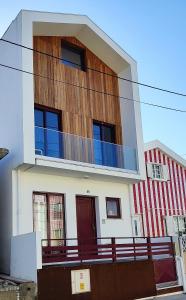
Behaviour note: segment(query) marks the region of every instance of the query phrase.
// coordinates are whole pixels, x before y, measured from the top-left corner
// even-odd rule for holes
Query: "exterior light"
[[[0,148],[0,160],[4,158],[9,152],[9,150],[5,148]]]

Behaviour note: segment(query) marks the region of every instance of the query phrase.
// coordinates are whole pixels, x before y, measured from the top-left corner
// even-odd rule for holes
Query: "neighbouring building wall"
[[[142,220],[143,226],[143,234],[146,236],[163,236],[167,234],[173,235],[175,233],[170,231],[170,218],[173,224],[173,216],[186,216],[186,174],[183,166],[164,153],[158,149],[153,149],[145,152],[145,158],[146,164],[151,163],[157,163],[162,164],[167,166],[168,170],[168,176],[166,180],[155,180],[150,178],[148,174],[146,180],[137,184],[133,185],[134,209],[134,213],[140,215]]]
[[[70,177],[63,175],[48,175],[42,172],[30,170],[25,172],[20,172],[18,181],[17,183],[21,188],[17,196],[17,207],[14,207],[14,213],[17,217],[17,226],[15,221],[16,232],[15,235],[24,234],[29,233],[33,231],[33,192],[43,192],[64,194],[65,204],[66,235],[69,238],[77,238],[76,212],[76,195],[91,196],[96,198],[96,203],[97,237],[127,237],[132,235],[130,212],[130,201],[129,186],[126,184],[109,181],[101,181],[98,179],[86,179],[82,177]],[[115,197],[120,198],[121,218],[117,219],[108,219],[106,213],[106,197]]]

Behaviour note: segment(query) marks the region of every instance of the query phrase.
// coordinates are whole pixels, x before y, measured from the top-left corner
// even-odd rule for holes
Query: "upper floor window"
[[[68,42],[64,41],[62,41],[62,61],[65,65],[85,71],[85,50]]]
[[[156,163],[147,163],[147,176],[152,179],[157,180],[162,180],[166,181],[170,179],[169,174],[169,170],[167,165],[160,164]]]
[[[48,109],[37,107],[39,108],[36,107],[34,112],[35,114],[35,144],[36,154],[59,158],[62,157],[62,137],[60,131],[61,128],[60,123],[60,113],[55,111],[51,111]]]
[[[110,124],[107,124],[95,121],[93,124],[93,128],[94,148],[94,160],[96,164],[102,165],[106,166],[117,167],[117,145],[113,143],[115,143],[115,126]]]
[[[163,172],[162,165],[158,164],[152,164],[152,168],[153,176],[154,179],[163,179]]]

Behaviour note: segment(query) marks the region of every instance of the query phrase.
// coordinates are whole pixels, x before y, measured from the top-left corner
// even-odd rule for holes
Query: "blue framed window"
[[[62,157],[62,135],[60,132],[60,114],[57,112],[55,112],[39,108],[35,108],[35,145],[36,153],[39,154],[51,157],[55,157],[60,158]]]
[[[96,164],[101,165],[109,166],[113,167],[117,167],[117,146],[115,143],[115,127],[114,125],[102,123],[94,121],[93,124],[93,128],[94,148],[94,160]]]

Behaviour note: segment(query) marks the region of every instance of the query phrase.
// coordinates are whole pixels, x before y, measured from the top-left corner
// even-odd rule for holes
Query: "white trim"
[[[172,158],[180,164],[185,167],[186,167],[186,160],[172,150],[164,144],[162,143],[158,140],[154,140],[144,144],[144,147],[145,151],[146,151],[158,148],[160,150]]]

